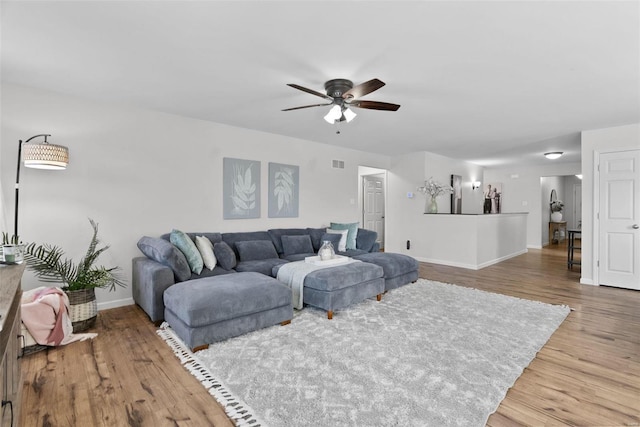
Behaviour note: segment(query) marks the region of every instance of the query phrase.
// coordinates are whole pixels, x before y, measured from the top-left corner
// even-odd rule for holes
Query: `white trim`
[[[134,298],[126,298],[124,299],[116,300],[98,303],[97,305],[98,311],[103,310],[114,308],[122,307],[123,306],[132,305],[135,303],[133,299]]]
[[[498,258],[479,264],[471,264],[454,262],[443,260],[420,257],[413,257],[418,261],[449,266],[462,268],[474,270],[478,270],[501,262],[514,257],[527,253],[529,249],[523,249],[523,250]]]
[[[543,246],[541,245],[527,245],[527,249],[543,249]]]
[[[599,285],[599,275],[598,260],[600,251],[599,240],[600,219],[599,219],[598,214],[600,203],[600,194],[599,190],[600,182],[599,166],[600,162],[600,151],[594,149],[593,168],[592,193],[592,244],[591,249],[592,271],[592,284]],[[580,256],[584,256],[583,252]]]
[[[598,285],[596,285],[592,280],[583,278],[581,276],[580,280],[580,284],[596,286],[600,286]]]

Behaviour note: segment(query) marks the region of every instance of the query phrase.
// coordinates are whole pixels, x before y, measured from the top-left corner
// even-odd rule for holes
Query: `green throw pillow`
[[[334,230],[348,230],[346,246],[346,249],[356,249],[356,240],[359,222],[353,223],[337,223],[331,222],[330,228]]]
[[[170,242],[178,248],[185,256],[192,272],[199,275],[202,271],[204,265],[202,257],[195,244],[188,235],[181,231],[174,229],[170,235]]]

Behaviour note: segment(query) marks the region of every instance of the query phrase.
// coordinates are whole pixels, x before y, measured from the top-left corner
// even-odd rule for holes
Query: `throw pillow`
[[[321,238],[321,244],[325,241],[330,241],[334,249],[334,251],[337,251],[339,247],[340,241],[343,235],[339,234],[325,233]]]
[[[138,241],[137,245],[141,252],[150,259],[170,268],[173,271],[176,281],[180,282],[189,280],[191,276],[191,271],[188,263],[182,252],[169,242],[163,239],[144,236]]]
[[[283,235],[281,238],[282,242],[283,250],[284,255],[287,256],[297,254],[305,254],[314,253],[314,251],[310,236],[308,235]]]
[[[348,230],[346,246],[347,249],[356,249],[356,240],[358,229],[359,222],[351,223],[338,223],[330,222],[330,228],[336,230]]]
[[[252,240],[250,241],[239,241],[235,243],[236,248],[241,262],[268,259],[279,258],[275,247],[271,241],[263,240]]]
[[[231,270],[235,267],[237,263],[236,256],[233,250],[226,242],[218,242],[213,247],[213,251],[218,263],[223,269],[227,270]]]
[[[347,241],[348,230],[339,230],[328,228],[327,227],[326,232],[326,233],[333,234],[337,234],[341,236],[338,247],[338,251],[342,252],[346,251],[347,247],[346,245]]]
[[[188,235],[179,230],[173,229],[170,235],[170,242],[176,246],[185,256],[192,272],[196,274],[200,274],[204,266],[203,260],[195,244]]]
[[[217,261],[215,256],[213,252],[213,245],[209,239],[203,236],[196,236],[196,245],[202,257],[205,266],[210,270],[214,269]]]

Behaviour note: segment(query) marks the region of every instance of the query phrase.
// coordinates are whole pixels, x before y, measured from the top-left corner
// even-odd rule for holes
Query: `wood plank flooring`
[[[421,277],[554,304],[566,304],[574,309],[509,392],[497,411],[487,421],[490,426],[532,425],[627,426],[640,424],[640,292],[579,284],[579,266],[570,271],[566,267],[566,247],[531,251],[526,254],[478,271],[421,263],[420,272]],[[29,355],[22,360],[24,388],[21,426],[232,426],[218,404],[180,364],[169,348],[155,333],[156,329],[139,307],[129,306],[100,312],[95,330],[99,334],[96,339]]]

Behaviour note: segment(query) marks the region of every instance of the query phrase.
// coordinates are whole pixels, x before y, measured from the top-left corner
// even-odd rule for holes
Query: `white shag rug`
[[[327,320],[326,312],[309,307],[295,313],[291,325],[271,327],[218,343],[193,355],[165,324],[158,332],[169,343],[183,363],[221,403],[237,425],[262,426],[484,426],[489,416],[496,410],[510,388],[569,313],[569,307],[552,305],[421,279],[414,283],[389,292],[378,302],[372,299],[335,313],[333,320]]]

